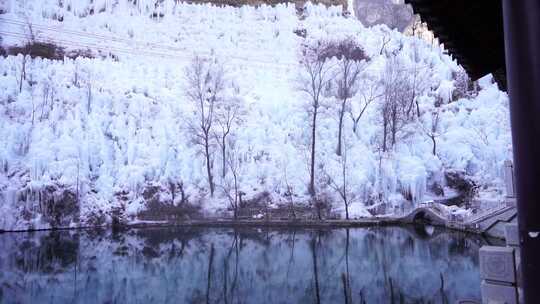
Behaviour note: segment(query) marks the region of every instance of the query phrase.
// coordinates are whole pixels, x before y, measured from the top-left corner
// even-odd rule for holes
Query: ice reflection
[[[152,228],[116,233],[101,231],[63,231],[32,233],[8,233],[0,235],[0,302],[5,303],[440,303],[453,303],[458,299],[480,299],[477,251],[484,241],[474,237],[445,232],[435,228],[388,228],[317,230],[302,229],[286,230],[264,229],[170,228]]]

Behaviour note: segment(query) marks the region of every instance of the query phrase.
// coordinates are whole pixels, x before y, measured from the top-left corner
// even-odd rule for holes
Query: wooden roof
[[[501,89],[506,89],[506,77],[502,7],[501,0],[405,0],[405,2],[411,4],[415,13],[419,15],[454,58],[463,66],[473,81],[489,73],[493,74]]]

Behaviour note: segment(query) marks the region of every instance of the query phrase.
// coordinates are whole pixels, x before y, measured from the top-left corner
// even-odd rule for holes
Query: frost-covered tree
[[[189,123],[189,127],[195,143],[201,146],[205,160],[206,174],[211,196],[214,196],[215,187],[213,171],[214,150],[215,146],[212,134],[214,125],[216,121],[216,104],[221,101],[224,88],[224,81],[225,73],[222,65],[215,61],[206,60],[196,56],[185,70],[186,86],[186,95],[194,108],[194,116]]]
[[[351,100],[358,90],[358,85],[361,73],[366,65],[366,61],[370,59],[365,53],[363,49],[353,38],[349,37],[337,43],[334,48],[335,55],[339,61],[337,67],[333,83],[335,87],[335,97],[339,100],[338,119],[338,141],[336,151],[336,155],[341,156],[342,154],[342,142],[344,115],[351,106],[350,105]]]
[[[457,100],[461,98],[470,98],[476,96],[477,92],[476,93],[477,89],[473,82],[463,67],[459,66],[458,65],[458,69],[452,73],[452,77],[454,81],[454,89],[452,93],[452,100]]]
[[[46,77],[42,80],[42,98],[41,111],[39,120],[41,121],[46,118],[48,118],[54,107],[54,102],[57,92],[57,88],[54,81],[54,72],[49,72]]]
[[[84,83],[85,87],[84,88],[86,100],[86,108],[87,114],[90,114],[92,110],[93,90],[93,78],[91,73],[89,69],[84,69],[83,71]]]
[[[317,120],[324,90],[329,80],[330,68],[329,59],[333,56],[332,45],[328,42],[319,40],[309,44],[303,45],[301,50],[300,59],[301,70],[298,79],[298,89],[309,97],[308,108],[308,112],[310,116],[311,141],[310,146],[310,179],[308,187],[309,192],[313,197],[315,194],[315,168]]]

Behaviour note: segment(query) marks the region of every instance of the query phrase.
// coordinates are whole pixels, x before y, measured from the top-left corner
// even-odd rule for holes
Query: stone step
[[[508,222],[513,218],[514,218],[518,211],[514,208],[508,208],[501,212],[499,212],[488,218],[482,221],[476,223],[480,226],[480,229],[485,231],[491,227],[495,224],[500,221],[504,222]]]
[[[507,210],[513,207],[510,207],[505,205],[492,210],[490,210],[485,213],[473,216],[466,220],[467,223],[474,224],[482,221]]]

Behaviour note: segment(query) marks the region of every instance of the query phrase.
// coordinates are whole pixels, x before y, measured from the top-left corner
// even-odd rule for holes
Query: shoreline
[[[234,228],[243,227],[291,228],[320,228],[327,229],[356,228],[394,226],[403,227],[409,226],[417,224],[424,225],[429,225],[446,229],[452,231],[467,233],[478,235],[485,235],[482,231],[460,227],[453,225],[444,225],[436,223],[417,223],[408,221],[404,218],[394,218],[386,217],[384,218],[369,218],[350,220],[261,220],[242,219],[237,220],[226,218],[203,219],[182,221],[143,221],[117,225],[91,226],[66,227],[35,229],[7,230],[0,230],[0,234],[7,233],[27,233],[43,231],[82,230],[99,229],[110,229],[114,231],[123,231],[131,229],[171,227],[211,227],[209,228],[228,227]]]
[[[201,219],[181,221],[140,221],[117,225],[89,226],[63,227],[32,229],[8,230],[0,229],[0,233],[30,232],[45,231],[75,230],[98,229],[105,229],[120,230],[134,228],[167,227],[186,227],[190,226],[223,227],[237,227],[241,226],[246,227],[303,227],[309,228],[314,227],[331,228],[361,227],[399,225],[406,224],[398,218],[382,218],[346,220],[276,220],[241,219],[235,220],[231,218],[209,218],[207,219]]]

